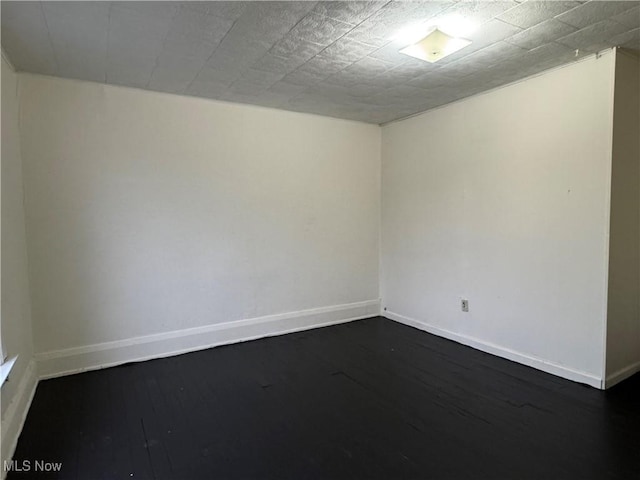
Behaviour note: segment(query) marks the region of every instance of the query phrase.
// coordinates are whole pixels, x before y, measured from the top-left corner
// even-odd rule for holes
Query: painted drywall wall
[[[7,380],[1,387],[0,409],[2,418],[0,440],[1,462],[10,457],[12,453],[35,386],[35,373],[32,362],[33,354],[29,286],[28,280],[22,181],[22,172],[18,116],[19,109],[18,92],[18,78],[10,65],[2,57],[1,70],[1,259],[1,304],[0,325],[3,345],[9,358],[19,356]],[[6,473],[2,470],[2,477]]]
[[[614,55],[592,58],[382,128],[382,232],[381,297],[387,316],[572,379],[599,386],[603,371],[604,326],[606,310],[607,245],[610,184],[611,135]],[[469,299],[469,313],[461,312],[461,298]]]
[[[22,75],[21,80],[22,147],[35,349],[38,354],[272,315],[378,299],[380,132],[377,126],[322,117],[40,76]]]
[[[609,385],[622,379],[640,369],[640,63],[638,58],[619,49],[616,54],[615,73],[611,209],[607,327],[606,372]]]

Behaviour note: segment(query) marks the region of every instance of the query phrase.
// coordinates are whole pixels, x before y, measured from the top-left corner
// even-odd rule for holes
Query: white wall
[[[25,74],[20,76],[22,142],[35,348],[44,376],[180,351],[375,313],[377,307],[380,194],[380,128],[354,122]],[[383,180],[381,283],[387,316],[566,377],[596,385],[602,380],[607,296],[609,202],[610,197],[614,55],[593,58],[382,128]],[[469,298],[471,312],[460,312],[460,297]],[[611,327],[609,342],[628,330],[614,330],[624,323]],[[617,365],[612,356],[606,371]]]
[[[388,316],[486,350],[570,378],[599,386],[603,371],[603,346],[606,303],[607,242],[610,184],[611,136],[614,55],[608,54],[598,59],[593,58],[384,127],[382,147],[382,302]],[[460,297],[469,299],[470,313],[461,312]]]
[[[614,110],[611,213],[609,271],[606,372],[608,385],[613,384],[640,369],[640,63],[636,57],[619,50],[616,55]]]
[[[12,453],[35,386],[35,371],[32,361],[33,354],[31,320],[27,263],[23,201],[22,174],[18,117],[19,106],[18,99],[18,77],[3,58],[1,65],[1,142],[1,302],[0,325],[3,344],[9,357],[19,356],[8,379],[1,387],[0,409],[2,417],[0,438],[1,452],[0,462],[10,457]]]
[[[21,76],[21,125],[35,347],[38,354],[263,316],[378,300],[380,132],[377,126],[341,120],[41,76]]]

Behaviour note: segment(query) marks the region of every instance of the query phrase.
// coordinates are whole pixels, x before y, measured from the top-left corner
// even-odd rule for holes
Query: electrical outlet
[[[467,299],[461,299],[461,310],[464,312],[469,312],[469,303]]]

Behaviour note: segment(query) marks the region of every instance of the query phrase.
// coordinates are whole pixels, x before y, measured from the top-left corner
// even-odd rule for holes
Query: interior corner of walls
[[[35,360],[31,359],[21,377],[19,378],[17,387],[14,395],[5,411],[1,427],[1,455],[2,455],[0,468],[2,472],[2,479],[7,473],[2,467],[4,461],[12,458],[30,406],[34,396],[38,381],[37,368]]]
[[[35,354],[41,379],[50,378],[134,362],[166,357],[214,347],[344,323],[380,315],[379,299],[253,318],[144,336],[135,338]]]

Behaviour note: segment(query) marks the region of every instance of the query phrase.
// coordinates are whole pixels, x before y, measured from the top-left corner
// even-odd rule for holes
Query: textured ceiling
[[[388,122],[502,85],[615,45],[640,51],[640,1],[443,1],[309,2],[1,2],[2,47],[17,70],[265,106],[377,123]],[[432,65],[398,53],[403,46],[390,40],[404,25],[453,14],[461,15],[479,24],[470,46]]]

